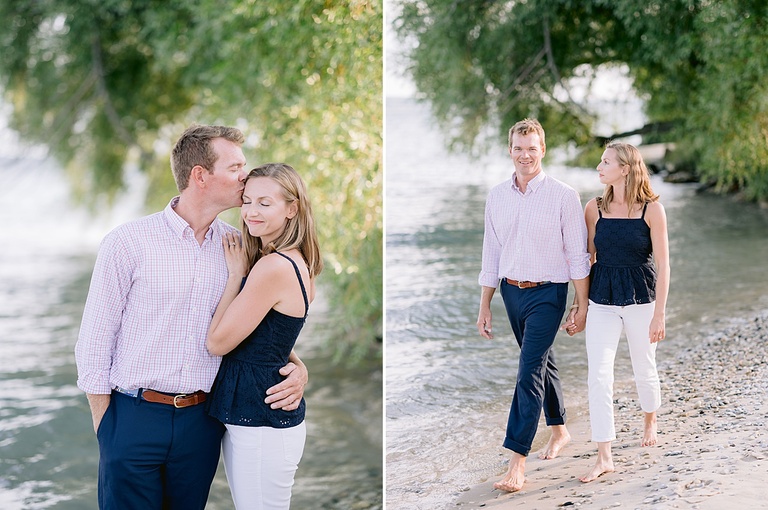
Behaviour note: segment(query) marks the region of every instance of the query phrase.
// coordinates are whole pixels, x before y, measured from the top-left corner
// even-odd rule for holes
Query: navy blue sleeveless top
[[[598,204],[599,218],[597,222],[594,240],[597,256],[596,263],[591,267],[589,299],[595,303],[620,306],[648,303],[655,301],[656,273],[652,260],[652,246],[650,234],[650,228],[644,219],[647,207],[646,202],[640,218],[604,218]]]
[[[263,402],[266,397],[266,390],[284,379],[279,373],[279,369],[286,365],[291,351],[306,320],[309,305],[306,291],[297,265],[291,258],[281,253],[275,252],[292,262],[301,288],[305,305],[305,317],[293,317],[271,309],[252,333],[228,354],[224,356],[207,402],[209,414],[224,423],[243,426],[265,426],[275,428],[286,428],[296,426],[305,419],[305,402],[303,398],[298,408],[292,411],[271,408]]]

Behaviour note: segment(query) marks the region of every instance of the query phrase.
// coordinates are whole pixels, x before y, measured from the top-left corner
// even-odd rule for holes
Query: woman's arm
[[[269,310],[279,303],[286,284],[286,267],[279,255],[263,257],[251,270],[244,287],[238,292],[247,265],[239,241],[232,247],[231,243],[224,247],[230,273],[225,290],[210,325],[206,344],[210,353],[216,355],[225,355],[240,344],[259,324]]]
[[[650,227],[654,262],[657,274],[655,308],[649,331],[650,341],[654,343],[665,339],[665,313],[670,283],[670,273],[668,240],[667,221],[664,208],[660,202],[653,202],[648,205],[646,216]]]
[[[587,239],[587,248],[590,255],[590,263],[593,264],[596,262],[596,248],[594,242],[597,221],[599,217],[597,203],[596,199],[591,199],[585,207],[585,220],[587,227],[588,238]]]
[[[230,232],[221,237],[227,266],[229,272],[226,286],[212,319],[209,327],[208,338],[210,338],[211,332],[217,329],[227,309],[239,294],[243,279],[246,275],[248,270],[248,264],[240,237]],[[210,341],[207,341],[207,347],[212,354],[217,354],[219,353],[211,351]]]

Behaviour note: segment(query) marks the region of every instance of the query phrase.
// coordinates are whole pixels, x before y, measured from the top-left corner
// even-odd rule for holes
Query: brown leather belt
[[[188,395],[168,395],[152,390],[145,390],[141,392],[141,397],[148,402],[153,402],[156,404],[167,404],[178,409],[185,407],[195,406],[203,403],[208,395],[203,391],[197,391]]]
[[[550,281],[537,282],[523,281],[519,281],[506,278],[506,282],[510,285],[515,286],[521,289],[532,288],[551,283]]]
[[[202,390],[182,395],[175,395],[171,393],[163,393],[153,390],[127,390],[119,386],[115,386],[114,390],[119,393],[135,398],[141,393],[141,397],[148,402],[155,404],[165,404],[180,409],[184,407],[196,406],[198,404],[202,404],[209,395]]]

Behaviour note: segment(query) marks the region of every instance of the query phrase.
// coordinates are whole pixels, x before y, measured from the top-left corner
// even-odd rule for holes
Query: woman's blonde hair
[[[273,252],[281,252],[293,249],[298,249],[307,264],[310,277],[314,278],[323,270],[323,264],[318,242],[311,205],[304,182],[294,168],[284,163],[267,163],[251,170],[246,180],[257,177],[269,177],[281,186],[283,197],[288,204],[297,203],[297,214],[288,220],[283,233],[267,246],[263,246],[260,239],[249,234],[245,221],[242,222],[242,237],[246,253],[251,267],[262,257]]]
[[[625,179],[625,200],[631,213],[635,204],[642,204],[657,201],[659,197],[651,188],[649,172],[639,151],[636,147],[630,144],[618,142],[609,142],[605,148],[615,150],[620,164],[629,166],[629,171]],[[606,185],[603,194],[602,199],[598,201],[601,209],[606,213],[610,212],[609,205],[614,198],[614,189],[612,185]]]

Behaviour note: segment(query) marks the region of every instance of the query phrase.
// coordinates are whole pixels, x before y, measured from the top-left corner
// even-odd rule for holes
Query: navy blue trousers
[[[566,415],[561,385],[552,349],[555,337],[561,324],[565,310],[568,288],[568,283],[554,283],[521,290],[502,279],[500,289],[514,335],[521,349],[520,353],[516,386],[509,414],[506,435],[503,446],[525,456],[529,454],[536,432],[542,409],[544,410],[547,425],[565,425]]]
[[[97,435],[100,450],[98,495],[100,510],[120,509],[151,510],[157,509],[184,510],[204,509],[218,464],[221,440],[225,429],[221,423],[207,414],[204,404],[178,409],[169,405],[149,402],[113,391],[110,404],[99,427]]]

